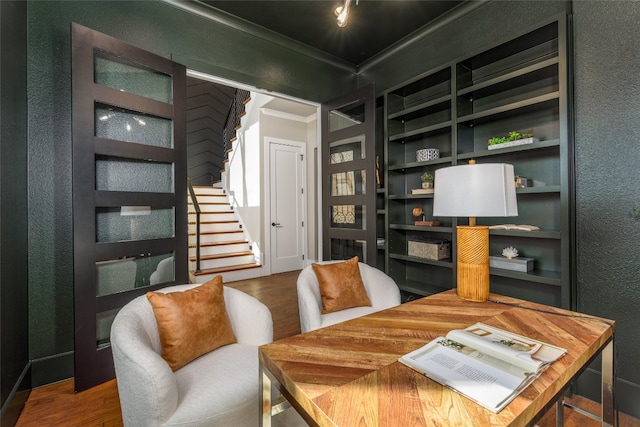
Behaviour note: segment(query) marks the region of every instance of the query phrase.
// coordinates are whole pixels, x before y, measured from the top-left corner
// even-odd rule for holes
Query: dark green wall
[[[617,398],[621,408],[635,407],[635,416],[640,417],[640,289],[640,264],[637,257],[640,240],[640,213],[634,213],[634,207],[640,207],[640,125],[640,33],[636,30],[640,17],[640,1],[578,1],[574,3],[575,51],[576,173],[578,310],[617,320],[616,335],[619,381]]]
[[[29,275],[31,318],[31,356],[34,360],[34,386],[72,376],[73,326],[73,279],[72,212],[70,23],[76,22],[183,64],[188,68],[212,74],[216,76],[314,101],[329,99],[354,88],[356,84],[354,73],[260,38],[222,25],[159,1],[29,1],[28,18],[29,170]]]
[[[28,297],[27,242],[27,127],[27,89],[26,80],[27,58],[26,51],[27,35],[26,28],[27,10],[26,3],[18,1],[1,1],[0,6],[0,244],[0,368],[1,426],[14,424],[29,393],[30,385]]]
[[[640,418],[640,333],[640,264],[636,258],[637,247],[640,241],[640,210],[635,214],[634,207],[640,208],[640,174],[638,170],[640,155],[640,39],[637,24],[640,20],[640,1],[579,0],[574,2],[554,1],[491,1],[427,36],[411,46],[379,63],[363,64],[358,86],[375,81],[378,92],[393,87],[418,74],[482,50],[484,46],[494,45],[518,30],[521,25],[531,25],[560,13],[573,11],[574,29],[573,33],[575,80],[576,221],[577,235],[576,262],[577,280],[577,307],[580,311],[616,320],[617,374],[617,401],[622,411]],[[579,392],[599,401],[599,360],[581,377]]]

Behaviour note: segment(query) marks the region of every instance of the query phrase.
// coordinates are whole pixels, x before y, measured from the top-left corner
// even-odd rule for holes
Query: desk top
[[[571,381],[613,337],[616,322],[517,299],[491,294],[489,302],[480,303],[461,300],[453,290],[437,294],[346,322],[280,340],[260,347],[260,362],[282,385],[291,403],[321,426],[404,426],[471,425],[525,425],[554,403]],[[450,390],[396,361],[399,357],[454,329],[461,329],[480,322],[568,349],[567,354],[554,363],[535,381],[497,415],[454,391]]]

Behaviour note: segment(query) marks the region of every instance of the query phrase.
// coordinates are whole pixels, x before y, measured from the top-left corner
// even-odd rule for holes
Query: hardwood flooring
[[[39,427],[43,426],[68,427],[119,427],[123,425],[120,410],[116,381],[112,380],[81,393],[74,393],[74,385],[72,379],[33,390],[15,427]],[[299,271],[258,278],[228,283],[227,285],[243,291],[259,299],[271,310],[274,323],[274,340],[300,333],[297,297],[295,282]],[[598,422],[570,409],[564,408],[565,427],[590,427],[600,426]],[[621,414],[618,427],[640,427],[640,420]],[[553,407],[537,424],[541,427],[555,426],[555,411]],[[597,413],[599,405],[583,398],[577,397],[573,399],[579,406]]]

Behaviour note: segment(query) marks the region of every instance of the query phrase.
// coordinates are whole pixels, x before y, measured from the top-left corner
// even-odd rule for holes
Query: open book
[[[400,362],[422,373],[437,382],[456,391],[497,414],[501,410],[545,370],[553,362],[565,354],[567,350],[479,323],[462,330],[452,330],[444,337],[440,337],[420,348],[401,357]]]

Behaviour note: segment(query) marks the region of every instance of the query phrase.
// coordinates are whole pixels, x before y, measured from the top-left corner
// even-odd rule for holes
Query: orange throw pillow
[[[217,276],[204,284],[182,292],[163,293],[159,292],[148,292],[146,296],[152,306],[157,323],[162,350],[162,356],[171,368],[175,371],[200,356],[222,346],[237,342],[227,313],[224,300],[222,276]]]
[[[318,279],[323,307],[321,313],[325,314],[359,306],[371,306],[371,303],[362,280],[358,263],[358,256],[344,262],[327,264],[321,264],[313,263],[312,267]]]

